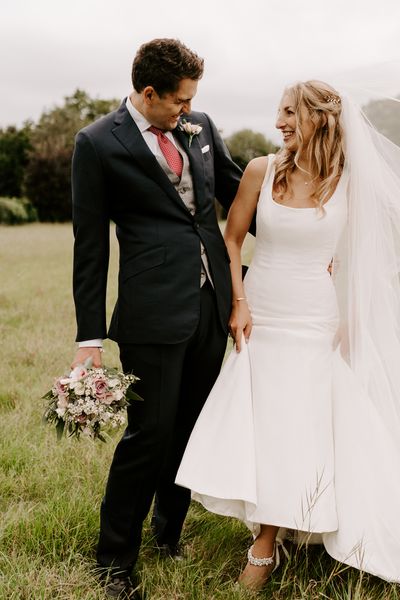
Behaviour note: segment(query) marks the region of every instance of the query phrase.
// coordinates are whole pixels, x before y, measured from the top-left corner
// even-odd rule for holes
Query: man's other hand
[[[102,366],[101,351],[100,347],[82,347],[78,349],[70,368],[74,368],[78,365],[84,365],[87,359],[91,357],[92,359],[92,367],[98,368]]]

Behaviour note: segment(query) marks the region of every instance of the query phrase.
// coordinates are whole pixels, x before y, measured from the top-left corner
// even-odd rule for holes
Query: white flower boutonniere
[[[194,136],[199,134],[202,130],[202,126],[200,125],[193,124],[183,119],[180,128],[183,131],[189,136],[189,140],[188,144],[190,148]]]

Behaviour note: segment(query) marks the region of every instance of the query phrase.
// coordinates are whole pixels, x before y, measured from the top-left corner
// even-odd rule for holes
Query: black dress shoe
[[[105,588],[105,593],[108,598],[116,598],[120,600],[144,600],[144,597],[140,591],[139,592],[138,586],[134,585],[130,577],[122,574],[112,576],[108,579]]]
[[[159,551],[160,557],[163,558],[170,558],[176,561],[183,561],[185,557],[182,546],[178,543],[179,544],[170,544],[166,543],[157,546]]]

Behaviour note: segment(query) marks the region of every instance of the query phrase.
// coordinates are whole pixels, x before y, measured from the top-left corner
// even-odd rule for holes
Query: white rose
[[[111,379],[110,381],[109,379],[108,386],[111,388],[115,387],[119,384],[119,380],[117,379]]]
[[[57,404],[58,408],[62,408],[66,409],[68,405],[68,399],[64,396],[58,396],[58,400]]]
[[[113,396],[116,401],[118,401],[122,399],[124,395],[123,391],[121,390],[116,390],[113,392]]]

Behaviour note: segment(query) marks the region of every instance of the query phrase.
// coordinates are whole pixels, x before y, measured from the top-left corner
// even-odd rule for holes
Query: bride
[[[362,113],[348,98],[323,82],[307,81],[286,88],[280,104],[276,126],[282,132],[283,148],[276,154],[250,161],[228,217],[225,238],[230,257],[234,301],[230,323],[236,351],[232,351],[202,411],[185,452],[176,480],[210,511],[239,518],[249,526],[255,539],[239,581],[253,591],[261,588],[277,565],[277,534],[280,527],[321,536],[327,551],[336,559],[390,581],[400,581],[400,368],[400,293],[398,280],[400,227],[400,150],[372,128]],[[243,284],[241,277],[241,245],[257,208],[257,233],[255,254]]]

